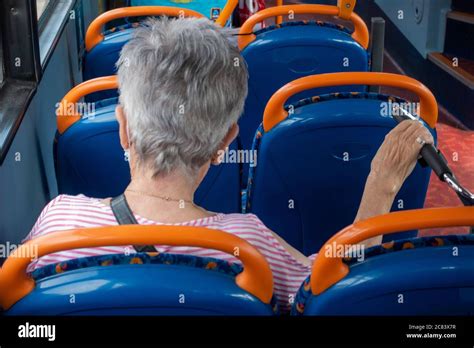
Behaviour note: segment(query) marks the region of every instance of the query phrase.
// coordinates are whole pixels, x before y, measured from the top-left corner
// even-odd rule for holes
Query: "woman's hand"
[[[420,122],[408,120],[402,122],[387,134],[384,141],[377,152],[371,164],[371,171],[368,177],[357,215],[354,222],[390,212],[391,207],[396,196],[407,177],[411,174],[415,166],[421,150],[424,144],[433,144],[434,140],[430,132]],[[380,236],[368,240],[363,243],[368,247],[381,242],[382,237]]]
[[[386,136],[384,141],[372,161],[371,166],[371,171],[369,176],[374,180],[379,180],[381,187],[385,187],[385,189],[392,193],[398,193],[403,183],[413,170],[417,162],[421,150],[424,144],[433,144],[434,141],[430,131],[419,122],[410,120],[402,122],[390,132]]]

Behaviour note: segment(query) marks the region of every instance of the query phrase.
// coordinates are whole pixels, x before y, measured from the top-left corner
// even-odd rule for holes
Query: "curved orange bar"
[[[57,129],[60,134],[64,133],[71,125],[80,120],[81,116],[76,112],[77,110],[76,106],[78,101],[83,97],[89,94],[100,91],[111,89],[118,89],[118,81],[117,76],[109,76],[107,77],[101,77],[89,80],[82,83],[71,89],[61,101],[57,110],[56,109],[57,123]]]
[[[92,228],[59,232],[43,236],[29,241],[18,248],[5,262],[0,271],[0,307],[7,309],[32,291],[35,286],[34,280],[27,275],[26,270],[31,261],[26,251],[33,245],[37,245],[38,257],[62,251],[75,249],[107,246],[144,245],[154,245],[191,246],[219,250],[234,256],[242,261],[244,269],[236,278],[236,283],[239,287],[255,296],[265,303],[270,303],[273,290],[273,276],[268,263],[262,254],[254,247],[246,241],[232,234],[217,230],[200,227],[180,226],[157,226],[123,225],[119,226]]]
[[[451,208],[438,208],[401,211],[378,216],[358,222],[343,229],[326,242],[320,250],[314,262],[310,281],[312,293],[316,295],[320,294],[345,277],[349,272],[349,267],[344,263],[340,257],[328,257],[324,251],[334,245],[353,245],[370,238],[385,234],[389,234],[416,229],[445,227],[468,226],[474,226],[474,207],[455,207]]]
[[[276,24],[278,24],[278,25],[282,23],[282,16],[277,16],[276,19]],[[283,0],[277,0],[276,2],[276,6],[283,6]]]
[[[340,12],[339,13],[339,17],[343,19],[349,20],[354,10],[356,4],[356,0],[338,0],[337,6],[338,6]]]
[[[258,12],[250,17],[242,26],[240,30],[238,39],[239,49],[242,50],[249,44],[257,38],[253,33],[253,29],[256,24],[263,21],[268,18],[290,14],[316,14],[338,16],[340,13],[340,9],[336,6],[299,4],[301,5],[287,5],[268,8]],[[369,31],[364,21],[356,14],[353,11],[349,19],[354,25],[355,30],[351,37],[367,50],[369,43]]]
[[[135,7],[130,7],[118,8],[104,13],[99,16],[90,24],[86,34],[85,43],[86,49],[88,52],[94,48],[98,44],[103,41],[104,37],[102,33],[102,27],[107,23],[116,19],[131,17],[148,16],[158,16],[189,17],[193,17],[200,18],[205,17],[201,14],[192,10],[182,8],[162,6],[137,6]]]
[[[292,96],[305,90],[322,87],[327,87],[347,85],[378,85],[402,88],[416,93],[420,99],[420,115],[430,127],[434,128],[437,122],[438,116],[438,108],[436,100],[434,96],[429,89],[420,82],[407,76],[387,73],[365,72],[350,72],[344,73],[340,72],[308,76],[293,81],[280,88],[270,99],[264,111],[263,122],[264,130],[269,131],[276,125],[287,118],[288,114],[284,109],[284,103]]]
[[[231,16],[233,12],[237,6],[239,2],[239,0],[229,0],[226,4],[221,13],[217,19],[215,23],[216,23],[221,26],[224,27]]]

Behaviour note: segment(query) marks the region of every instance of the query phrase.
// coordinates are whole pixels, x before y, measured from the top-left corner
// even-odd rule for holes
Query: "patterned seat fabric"
[[[317,20],[304,20],[302,21],[284,22],[280,24],[271,25],[264,28],[258,30],[253,33],[257,35],[270,31],[286,27],[294,26],[309,25],[317,26],[322,27],[326,27],[342,31],[349,34],[352,34],[352,31],[345,27],[341,25]]]
[[[448,235],[446,236],[437,236],[417,238],[393,241],[369,248],[365,252],[364,257],[364,261],[369,258],[381,255],[395,252],[403,250],[430,247],[438,247],[460,245],[474,246],[474,235]],[[303,283],[296,294],[293,306],[291,311],[291,315],[303,315],[306,302],[312,295],[310,284],[310,276],[308,276]],[[349,257],[342,260],[349,266],[356,265],[359,261],[354,257]]]

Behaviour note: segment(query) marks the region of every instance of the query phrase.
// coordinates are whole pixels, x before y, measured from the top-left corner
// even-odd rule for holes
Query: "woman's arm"
[[[403,121],[388,134],[371,163],[371,171],[368,177],[357,215],[354,222],[372,217],[378,215],[389,213],[394,200],[407,177],[411,174],[417,162],[421,148],[423,147],[424,143],[433,144],[433,138],[427,129],[419,121]],[[381,243],[382,235],[362,242],[367,247]]]

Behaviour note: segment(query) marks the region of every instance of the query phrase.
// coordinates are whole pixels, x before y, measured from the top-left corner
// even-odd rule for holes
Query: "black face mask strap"
[[[111,200],[110,205],[113,213],[119,225],[125,225],[138,224],[136,219],[127,202],[125,195],[121,194]],[[146,245],[144,246],[134,246],[134,249],[138,252],[157,252],[156,248],[151,245]]]

